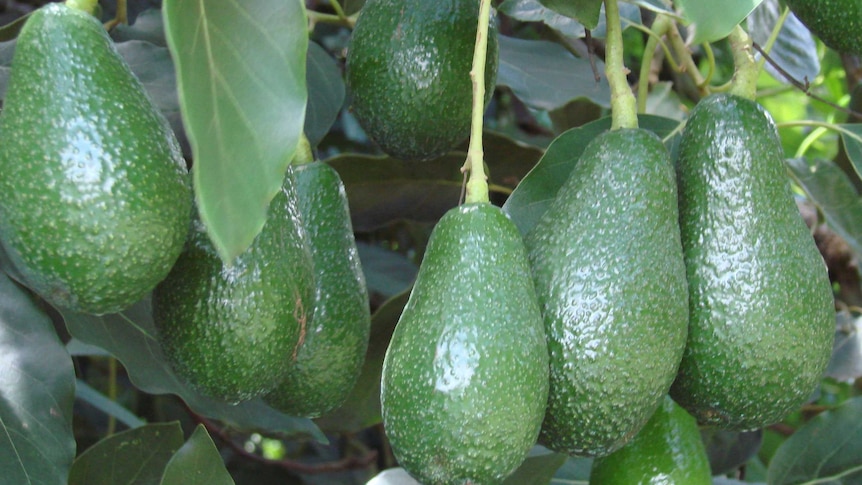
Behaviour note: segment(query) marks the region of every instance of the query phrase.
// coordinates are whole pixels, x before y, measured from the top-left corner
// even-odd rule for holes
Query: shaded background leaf
[[[539,0],[544,6],[557,12],[576,19],[588,29],[594,29],[598,23],[602,4],[602,0]]]
[[[711,469],[713,475],[723,475],[735,471],[756,455],[763,442],[763,434],[762,430],[743,432],[724,430],[713,428],[705,428],[700,431],[704,442]]]
[[[341,110],[345,97],[346,90],[341,71],[336,62],[326,50],[315,42],[309,42],[307,58],[307,71],[306,75],[308,90],[308,99],[304,131],[312,146],[317,145],[329,131]]]
[[[65,484],[74,456],[76,446],[72,428],[72,407],[75,389],[75,378],[71,359],[59,339],[49,318],[34,304],[29,295],[4,274],[0,274],[0,399],[0,467],[3,483],[28,484]]]
[[[815,80],[820,71],[820,62],[818,57],[816,44],[810,32],[795,16],[789,15],[784,22],[774,45],[768,56],[795,79],[802,82]],[[764,0],[751,14],[747,20],[748,31],[753,41],[765,47],[770,36],[781,15],[783,7],[778,0]],[[787,83],[788,81],[772,64],[767,62],[764,66],[767,72],[780,82]],[[761,59],[760,53],[756,53],[756,59]]]
[[[836,313],[836,330],[831,359],[825,372],[826,376],[831,377],[839,381],[852,381],[862,376],[862,340],[860,340],[860,330],[862,330],[862,323],[859,318],[854,318],[846,311]]]
[[[112,435],[100,441],[87,450],[76,459],[69,477],[69,485],[159,485],[164,469],[173,455],[183,444],[182,428],[178,422],[150,424]]]
[[[226,469],[218,450],[203,425],[198,425],[189,439],[173,456],[166,465],[160,485],[232,485],[234,481]]]
[[[194,155],[193,175],[198,210],[216,249],[225,261],[231,261],[249,246],[264,224],[269,203],[281,186],[287,165],[291,160],[303,128],[307,96],[306,77],[307,30],[304,3],[299,0],[165,0],[163,10],[168,43],[176,67],[183,119]]]
[[[83,380],[79,379],[76,382],[76,398],[93,406],[104,413],[115,418],[120,422],[131,428],[143,426],[146,422],[133,414],[117,402],[109,398],[93,388]]]

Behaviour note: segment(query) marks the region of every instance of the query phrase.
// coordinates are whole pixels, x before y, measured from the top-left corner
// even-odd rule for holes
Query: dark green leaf
[[[72,407],[74,399],[75,378],[71,359],[59,339],[49,318],[34,304],[29,295],[4,274],[0,274],[0,369],[0,469],[3,483],[18,484],[64,484],[76,452],[72,429]]]
[[[591,470],[593,459],[589,458],[573,457],[569,457],[565,462],[557,471],[551,481],[551,485],[569,485],[573,484],[582,485],[587,485]]]
[[[820,159],[813,160],[811,167],[804,158],[788,159],[787,164],[796,180],[811,200],[823,214],[828,225],[847,242],[857,255],[862,255],[862,204],[852,184],[846,174],[831,161]]]
[[[851,123],[838,125],[848,132],[841,132],[841,137],[847,156],[850,160],[857,174],[862,174],[862,124]]]
[[[859,319],[855,319],[846,311],[836,313],[836,330],[831,359],[824,376],[831,377],[840,382],[852,381],[862,376],[862,340],[860,340],[860,331],[862,331],[862,323]]]
[[[504,485],[541,484],[545,484],[550,483],[556,472],[566,461],[568,457],[567,455],[555,453],[548,453],[545,449],[544,453],[529,456],[517,470],[505,480]]]
[[[136,416],[123,406],[94,389],[79,378],[76,382],[76,397],[108,415],[112,416],[130,428],[134,428],[146,425],[145,421]]]
[[[761,0],[727,0],[720,2],[709,2],[701,0],[680,0],[676,2],[681,9],[685,18],[693,24],[695,29],[695,34],[692,44],[698,44],[704,42],[712,42],[726,37],[732,30],[739,23],[760,4]]]
[[[158,485],[166,465],[173,455],[183,445],[183,434],[179,422],[150,424],[116,434],[100,441],[87,450],[76,459],[69,477],[69,485]]]
[[[412,285],[418,271],[417,265],[399,253],[381,247],[360,242],[356,242],[368,290],[373,294],[379,294],[386,298],[389,298],[404,291]]]
[[[281,187],[286,167],[291,160],[302,131],[307,98],[306,77],[307,30],[304,3],[299,0],[221,0],[209,1],[165,0],[163,8],[167,38],[176,68],[183,120],[191,143],[195,164],[193,175],[199,213],[217,250],[225,261],[230,261],[248,247],[263,225],[270,200]]]
[[[149,298],[118,314],[95,316],[66,312],[62,313],[69,332],[76,338],[86,343],[104,348],[122,362],[133,384],[140,389],[151,394],[175,394],[184,400],[193,411],[204,416],[220,420],[236,428],[252,430],[264,430],[292,435],[301,434],[325,441],[324,437],[313,423],[307,419],[290,417],[276,411],[259,400],[248,401],[237,405],[231,405],[208,398],[188,387],[175,375],[162,352],[156,337],[156,330],[152,320]]]
[[[507,212],[518,227],[522,234],[526,234],[535,224],[555,197],[557,192],[566,180],[574,165],[588,143],[599,134],[610,128],[610,118],[602,118],[578,128],[572,129],[562,134],[553,141],[540,161],[518,186],[503,206],[503,210]],[[663,138],[675,131],[679,124],[677,121],[655,116],[643,115],[638,117],[641,128],[653,131]],[[665,143],[673,145],[676,141],[676,137]]]
[[[232,485],[234,481],[226,469],[223,461],[215,445],[203,425],[198,425],[190,438],[174,455],[167,464],[162,478],[161,485]]]
[[[770,463],[767,482],[771,485],[785,485],[810,483],[831,484],[855,484],[862,483],[862,407],[862,397],[857,397],[846,401],[834,410],[825,412],[812,419],[800,428],[778,448]]]
[[[588,29],[593,29],[597,26],[600,16],[600,12],[602,4],[602,0],[539,0],[544,6],[559,13],[576,19]]]
[[[165,36],[164,24],[161,10],[151,8],[139,14],[136,18],[134,24],[130,25],[121,24],[116,26],[110,33],[111,37],[118,42],[133,40],[139,40],[148,42],[163,47],[167,47]]]
[[[764,433],[760,430],[748,432],[727,431],[714,428],[707,428],[701,431],[713,476],[731,473],[747,462],[757,453],[761,446]]]
[[[385,302],[372,316],[370,340],[364,364],[356,385],[342,407],[316,420],[319,427],[327,431],[346,433],[354,433],[381,422],[380,393],[380,382],[384,357],[390,340],[410,293],[409,289]]]
[[[573,99],[586,98],[603,107],[609,107],[610,94],[609,87],[606,81],[597,82],[589,61],[577,58],[559,44],[543,41],[533,41],[499,36],[500,56],[497,84],[509,87],[518,98],[531,107],[547,110],[552,110],[563,106]],[[604,64],[597,60],[597,69],[601,77],[604,71]]]
[[[307,71],[308,103],[306,111],[305,128],[305,133],[312,146],[316,146],[330,129],[342,107],[345,96],[345,87],[341,72],[335,61],[326,50],[316,43],[310,41],[307,59]]]
[[[814,81],[820,71],[820,64],[814,39],[806,28],[795,16],[790,15],[786,19],[768,56],[796,80],[805,81]],[[748,29],[753,41],[762,46],[766,45],[771,34],[781,15],[783,7],[778,0],[764,0],[762,4],[754,10],[747,20]],[[767,62],[764,67],[773,77],[782,82],[788,81],[772,64]]]

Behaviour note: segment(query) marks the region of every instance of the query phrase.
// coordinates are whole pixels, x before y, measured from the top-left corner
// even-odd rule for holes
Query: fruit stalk
[[[66,0],[65,4],[70,7],[79,10],[92,14],[95,12],[96,5],[98,4],[98,0]]]
[[[475,47],[472,68],[470,73],[473,89],[471,128],[471,133],[467,159],[461,171],[470,170],[470,177],[466,187],[466,203],[483,202],[489,202],[489,191],[484,166],[484,155],[482,141],[483,120],[485,91],[485,73],[491,0],[481,0]]]
[[[752,54],[752,43],[751,39],[748,35],[741,27],[737,25],[728,37],[732,50],[734,61],[735,72],[730,93],[751,100],[756,98],[756,84],[759,73],[759,66]]]
[[[305,134],[302,133],[298,142],[291,164],[296,166],[308,164],[314,162],[314,157],[311,145]]]
[[[631,128],[638,128],[636,101],[626,78],[627,70],[624,65],[623,56],[623,45],[621,23],[617,0],[605,0],[605,7],[607,30],[606,64],[605,69],[611,92],[612,129]]]

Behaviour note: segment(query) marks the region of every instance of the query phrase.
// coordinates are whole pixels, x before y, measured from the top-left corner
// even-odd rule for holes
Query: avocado
[[[314,276],[308,238],[299,212],[293,171],[288,170],[282,188],[271,201],[264,227],[249,247],[228,266],[220,258],[199,218],[195,218],[185,248],[167,278],[156,287],[152,299],[153,318],[162,348],[175,373],[196,390],[211,397],[231,403],[248,400],[271,391],[284,377],[290,365],[296,360],[300,340],[311,324],[314,284]]]
[[[648,485],[652,484],[673,485],[712,485],[710,465],[696,420],[669,397],[665,397],[649,421],[629,443],[609,456],[597,458],[593,463],[589,483],[593,485]]]
[[[100,22],[90,14],[56,2],[36,10],[28,19],[18,38],[0,122],[0,173],[0,238],[14,265],[20,270],[33,290],[54,305],[80,312],[100,314],[120,311],[144,297],[167,274],[182,249],[192,214],[192,196],[188,173],[173,131],[117,51]]]
[[[423,0],[368,0],[359,14],[348,50],[346,65],[346,82],[352,97],[353,113],[367,134],[385,153],[402,160],[427,160],[439,157],[454,148],[469,135],[472,100],[472,82],[470,76],[478,22],[479,4],[474,0],[431,1]],[[485,80],[485,103],[489,101],[494,89],[498,62],[497,30],[492,21],[489,31]]]
[[[296,358],[282,381],[264,400],[277,409],[291,416],[317,417],[340,406],[345,400],[355,384],[364,361],[369,339],[370,325],[369,299],[354,237],[345,190],[338,173],[323,162],[313,162],[295,167],[299,209],[309,236],[316,285],[311,322],[300,342]]]
[[[425,484],[499,484],[521,464],[537,437],[548,397],[548,358],[541,318],[521,236],[511,220],[498,208],[487,203],[472,203],[450,209],[433,229],[413,290],[397,325],[384,358],[381,385],[381,401],[384,426],[396,458],[409,473]]]
[[[750,430],[778,422],[804,402],[816,388],[831,354],[835,321],[833,297],[825,265],[792,197],[775,124],[764,108],[752,100],[729,94],[715,94],[701,100],[692,110],[681,140],[678,167],[680,222],[690,294],[690,326],[687,347],[670,395],[702,423],[735,430]]]
[[[685,345],[688,319],[685,273],[678,224],[677,197],[673,166],[659,137],[641,129],[622,129],[602,133],[587,145],[555,199],[525,239],[547,336],[550,359],[550,396],[539,442],[554,451],[583,456],[604,456],[621,447],[648,421],[673,381]]]
[[[839,52],[853,54],[862,55],[862,0],[785,0],[785,2],[798,19],[827,46]]]

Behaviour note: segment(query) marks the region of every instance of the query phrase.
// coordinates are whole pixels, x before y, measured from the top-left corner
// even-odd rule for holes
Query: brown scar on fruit
[[[300,331],[299,338],[292,354],[292,361],[296,361],[299,350],[303,344],[306,336],[307,328],[307,314],[304,308],[303,301],[298,291],[294,290],[295,304],[293,315],[300,324]]]

